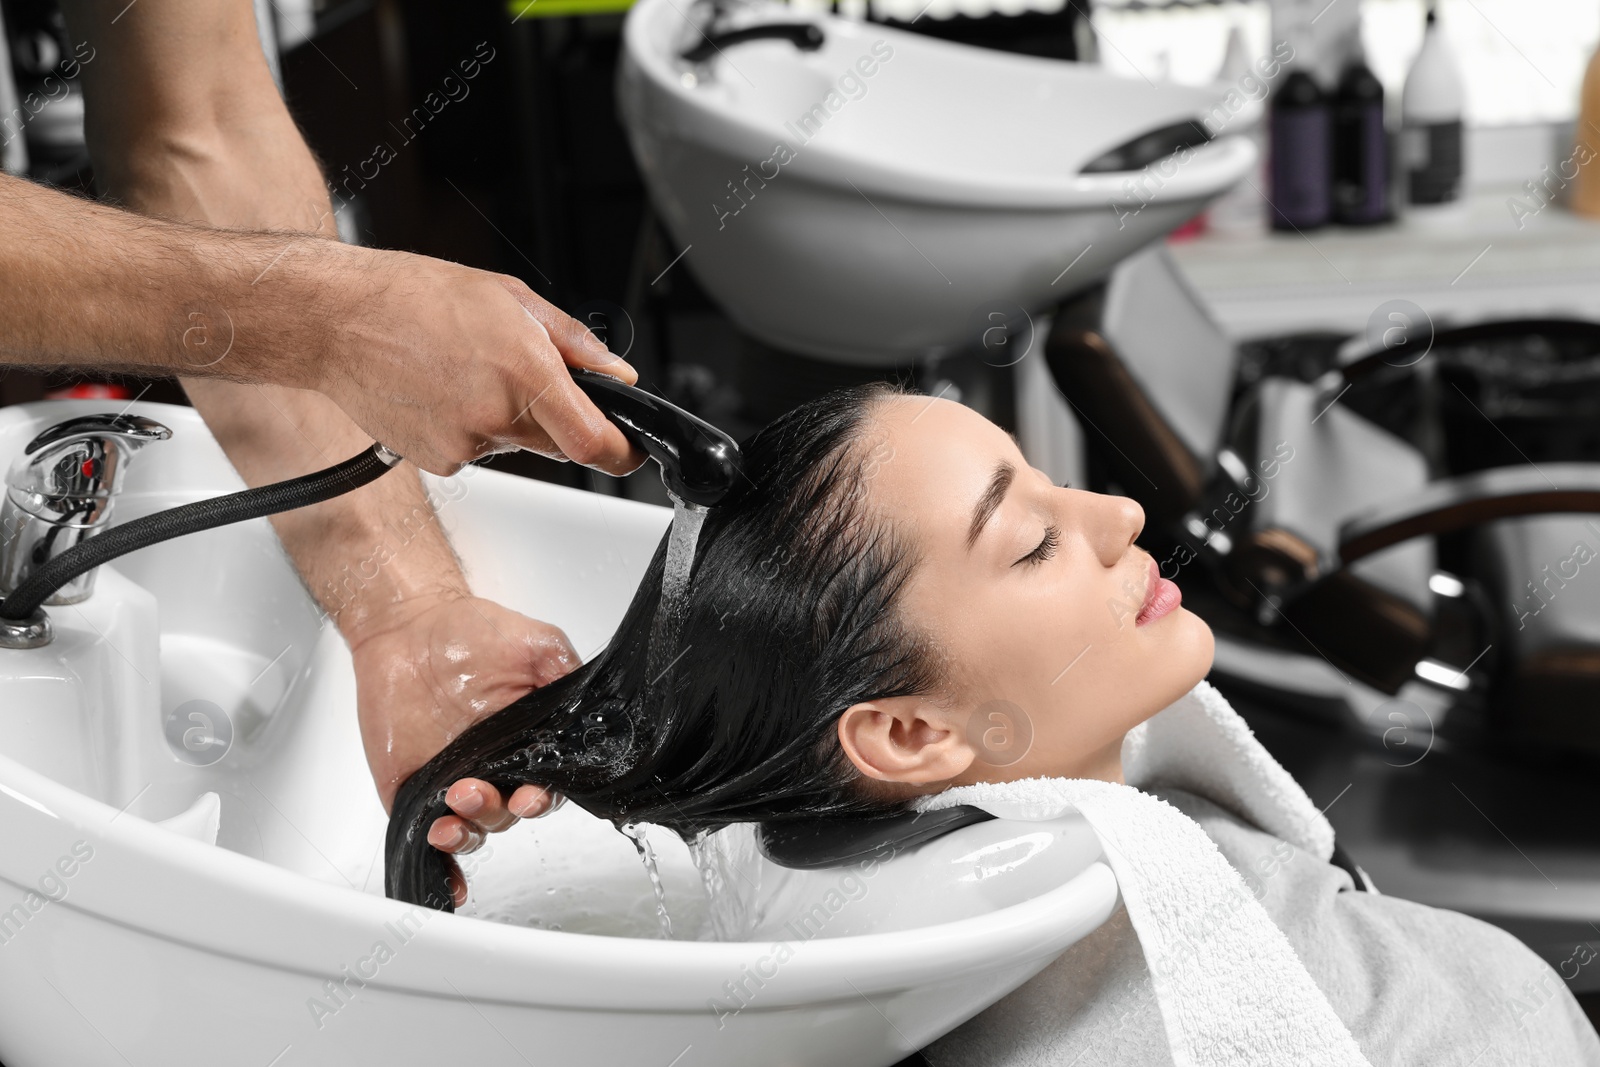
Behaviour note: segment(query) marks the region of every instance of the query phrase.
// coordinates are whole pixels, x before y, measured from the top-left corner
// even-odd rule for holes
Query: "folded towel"
[[[1199,824],[1173,806],[1139,788],[1170,784],[1204,796],[1272,833],[1327,860],[1333,848],[1333,829],[1290,775],[1270,756],[1219,692],[1203,680],[1188,693],[1130,732],[1122,744],[1126,785],[1091,779],[1038,778],[958,787],[918,800],[919,811],[970,803],[1003,818],[1037,822],[1077,809],[1099,836],[1147,962],[1175,1067],[1274,1067],[1285,1063],[1371,1067],[1283,934]]]
[[[1151,718],[1131,729],[1123,740],[1122,756],[1125,783],[1147,791],[1163,786],[1177,787],[1207,798],[1250,823],[1328,862],[1334,846],[1334,830],[1297,782],[1256,739],[1252,731],[1219,691],[1203,679],[1189,692]]]

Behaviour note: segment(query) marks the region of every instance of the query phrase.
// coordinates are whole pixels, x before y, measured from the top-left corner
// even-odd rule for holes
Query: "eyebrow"
[[[982,531],[1000,505],[1008,491],[1015,477],[1016,468],[1007,461],[1001,460],[996,466],[983,493],[980,497],[975,508],[966,541],[967,549],[971,550]]]

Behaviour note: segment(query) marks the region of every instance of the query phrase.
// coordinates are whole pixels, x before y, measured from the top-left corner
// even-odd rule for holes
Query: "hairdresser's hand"
[[[645,459],[574,383],[568,366],[590,368],[634,384],[638,373],[581,324],[539,297],[519,280],[423,256],[340,245],[330,241],[306,241],[285,257],[286,275],[312,274],[310,283],[323,293],[311,306],[329,313],[311,315],[308,358],[297,361],[295,384],[330,396],[366,433],[423,469],[444,476],[487,453],[521,448],[621,475],[636,469]]]
[[[357,682],[358,714],[366,755],[386,811],[404,780],[473,723],[506,706],[531,689],[556,680],[581,662],[561,629],[523,616],[490,601],[454,593],[407,600],[391,618],[376,623],[351,640]],[[485,836],[550,810],[554,798],[539,786],[522,785],[507,799],[486,782],[467,778],[451,786],[446,801],[457,814],[436,819],[428,839],[446,853],[468,853],[481,845]],[[465,882],[453,864],[449,878],[458,907],[465,902]]]

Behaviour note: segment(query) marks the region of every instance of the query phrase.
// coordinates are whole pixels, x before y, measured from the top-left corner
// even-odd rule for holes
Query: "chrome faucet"
[[[110,523],[115,497],[120,492],[127,463],[145,444],[170,438],[171,430],[156,421],[137,415],[98,414],[65,420],[41,432],[26,447],[7,473],[5,498],[0,507],[0,596],[14,590],[37,568],[105,529]],[[54,605],[80,603],[92,594],[96,571],[91,570],[65,585],[45,603]]]

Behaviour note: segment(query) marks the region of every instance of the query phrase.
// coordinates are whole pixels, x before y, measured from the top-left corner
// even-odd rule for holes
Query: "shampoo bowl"
[[[699,9],[671,0],[638,0],[626,18],[618,106],[652,201],[696,278],[746,332],[772,346],[817,358],[861,364],[901,364],[974,347],[998,321],[1038,311],[1104,276],[1113,264],[1174,228],[1245,176],[1256,156],[1253,145],[1233,133],[1193,146],[1222,99],[1216,91],[1119,77],[1092,66],[997,52],[827,15],[803,15],[818,30],[803,48],[785,37],[728,38],[699,63],[683,56],[707,41],[693,20]],[[798,13],[785,4],[733,4],[741,24],[794,23]]]
[[[656,934],[649,884],[628,841],[572,805],[494,839],[472,878],[478,915],[505,914],[515,925],[410,908],[381,896],[384,819],[358,741],[350,660],[340,636],[319,618],[263,519],[146,548],[103,568],[91,599],[52,610],[58,637],[46,648],[0,653],[0,1056],[7,1067],[361,1064],[805,1065],[889,1065],[1013,990],[1110,915],[1118,894],[1110,869],[1086,853],[1073,876],[956,916],[862,934],[793,941],[778,964],[773,940],[664,940]],[[591,656],[614,628],[670,517],[668,510],[474,469],[429,485],[478,591],[563,627],[581,652]],[[128,474],[119,521],[239,487],[240,483],[193,411],[148,403],[133,407],[176,431]],[[42,425],[104,407],[100,402],[54,402],[0,410],[0,457],[14,455]],[[699,876],[674,838],[656,834],[670,906],[681,915],[705,906]],[[404,533],[426,516],[396,516],[396,535]],[[889,881],[872,887],[887,902]]]

